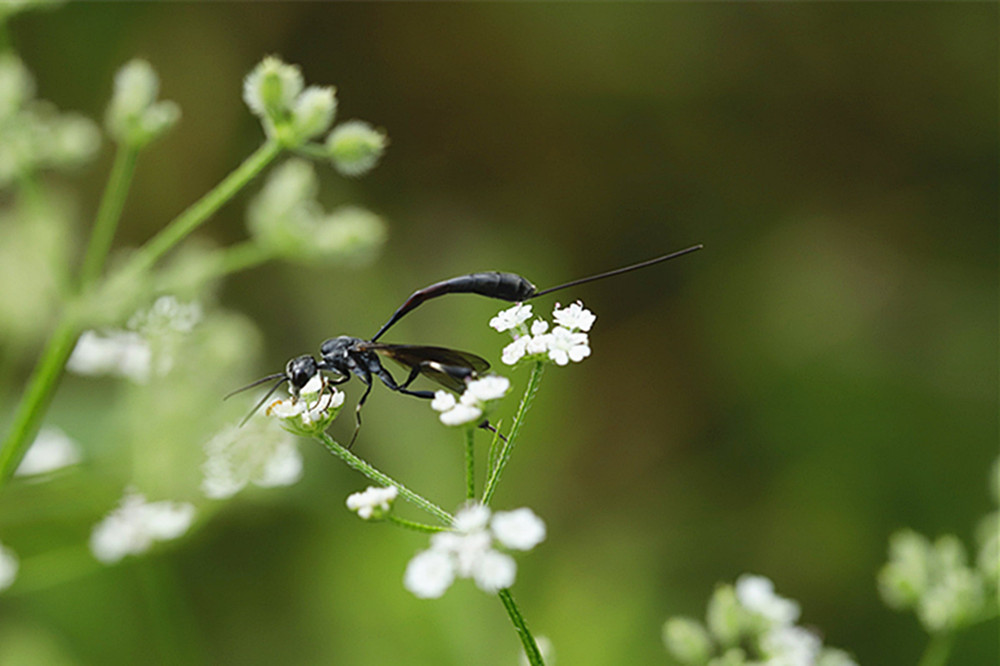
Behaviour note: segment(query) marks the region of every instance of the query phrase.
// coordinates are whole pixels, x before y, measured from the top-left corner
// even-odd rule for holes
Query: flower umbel
[[[127,555],[141,554],[149,549],[155,542],[175,539],[185,533],[193,521],[196,509],[191,504],[166,501],[148,503],[144,496],[133,489],[127,489],[118,507],[93,528],[90,540],[90,549],[96,558],[106,564],[113,564]]]
[[[346,505],[351,511],[355,511],[359,517],[365,520],[377,520],[382,518],[390,511],[392,503],[398,495],[398,489],[393,486],[383,487],[369,486],[366,490],[349,495],[346,501]]]
[[[441,423],[451,426],[478,424],[484,415],[492,408],[493,404],[505,395],[511,386],[509,380],[501,376],[495,375],[489,375],[483,378],[467,381],[467,388],[460,398],[456,399],[454,395],[444,390],[437,391],[431,403],[432,409],[439,412]]]
[[[298,396],[291,394],[288,398],[274,400],[267,406],[266,415],[278,418],[285,429],[298,435],[309,436],[326,430],[339,413],[345,401],[345,395],[318,373],[300,390]]]
[[[570,361],[578,362],[589,356],[591,352],[587,333],[595,322],[596,316],[578,301],[563,309],[557,303],[552,315],[557,325],[550,331],[549,322],[537,318],[528,329],[526,323],[532,316],[530,305],[519,304],[501,312],[490,321],[490,326],[500,332],[509,331],[514,340],[503,349],[501,359],[504,364],[514,365],[524,359],[550,362],[566,366]]]
[[[545,525],[530,509],[524,508],[509,512],[498,512],[491,518],[491,509],[479,504],[470,504],[456,514],[452,531],[437,533],[431,539],[431,547],[417,554],[408,564],[404,578],[404,586],[419,598],[437,598],[442,596],[456,578],[472,578],[480,589],[492,594],[513,585],[516,575],[516,563],[512,557],[494,547],[494,541],[507,548],[528,551],[545,538]]]
[[[303,463],[294,438],[270,419],[254,418],[243,428],[228,426],[205,444],[207,458],[202,467],[203,477],[201,487],[205,495],[214,499],[224,499],[234,495],[251,483],[261,487],[275,487],[292,485],[301,478]]]

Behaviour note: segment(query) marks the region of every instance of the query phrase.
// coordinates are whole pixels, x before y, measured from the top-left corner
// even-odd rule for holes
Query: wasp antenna
[[[231,397],[242,392],[274,379],[285,376],[285,373],[275,373],[262,378],[235,390],[224,396],[223,400],[226,400]]]
[[[278,382],[268,391],[239,424],[239,427],[243,427],[249,420],[271,396],[284,382],[289,381],[286,376],[282,375]],[[254,384],[262,383],[259,381]]]
[[[530,296],[528,300],[557,291],[629,272],[650,266],[694,252],[703,248],[703,244],[698,244],[693,246],[648,260],[632,265],[595,275],[579,279],[539,291]]]

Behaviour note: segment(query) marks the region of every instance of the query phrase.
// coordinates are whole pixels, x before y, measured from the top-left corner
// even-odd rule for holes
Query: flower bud
[[[295,101],[292,113],[292,126],[297,141],[304,142],[328,131],[333,121],[337,105],[334,88],[311,86],[301,93]]]
[[[689,618],[677,617],[668,620],[663,627],[663,639],[667,649],[675,659],[684,664],[695,666],[706,664],[712,653],[711,639],[706,629],[697,621]]]
[[[160,136],[176,123],[180,115],[179,107],[171,102],[156,102],[159,86],[157,75],[149,63],[141,60],[133,60],[121,68],[115,78],[114,92],[106,114],[106,127],[110,135],[117,141],[136,148],[142,147]]]
[[[262,118],[268,118],[273,122],[283,120],[287,115],[296,99],[302,91],[304,86],[301,72],[297,66],[287,64],[273,56],[267,56],[251,71],[244,80],[243,94],[244,100],[253,113]]]
[[[734,588],[730,585],[719,585],[709,601],[706,619],[708,628],[717,641],[724,647],[732,646],[738,643],[743,626],[745,614],[736,597]]]
[[[326,141],[326,148],[336,170],[346,176],[354,177],[363,175],[375,167],[382,155],[388,142],[387,136],[364,121],[352,120],[338,125],[329,135]]]

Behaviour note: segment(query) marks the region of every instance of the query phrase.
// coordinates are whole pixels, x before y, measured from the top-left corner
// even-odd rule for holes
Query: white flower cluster
[[[507,378],[495,375],[490,375],[480,379],[472,380],[467,383],[467,388],[460,398],[456,398],[453,394],[443,390],[436,391],[435,396],[431,403],[431,408],[440,413],[440,420],[444,425],[455,426],[479,423],[486,412],[491,408],[493,403],[503,397],[509,391],[510,383]]]
[[[266,414],[279,419],[283,427],[296,434],[307,436],[324,431],[337,416],[345,401],[345,394],[338,390],[319,374],[315,374],[299,392],[299,396],[291,395],[287,398],[274,400],[267,407]]]
[[[132,489],[128,489],[117,508],[112,511],[93,529],[90,540],[90,549],[97,559],[106,564],[113,564],[127,555],[137,555],[145,552],[157,541],[172,540],[184,534],[193,522],[196,509],[191,504],[166,501],[147,502],[144,496]]]
[[[46,474],[80,462],[81,457],[78,445],[75,441],[58,428],[53,426],[46,426],[41,429],[36,438],[24,456],[15,473],[18,476],[29,476]]]
[[[691,665],[722,664],[737,666],[765,663],[770,666],[856,666],[855,661],[844,651],[823,646],[820,638],[812,632],[795,624],[800,617],[800,608],[797,602],[776,595],[772,581],[762,576],[744,575],[733,585],[719,585],[710,601],[705,625],[691,618],[678,617],[669,619],[663,627],[663,638],[669,652],[680,662]]]
[[[14,552],[0,543],[0,592],[1,592],[12,585],[16,577],[19,567],[19,560]]]
[[[163,376],[173,367],[174,358],[184,336],[190,333],[202,318],[202,307],[196,303],[181,303],[174,296],[160,296],[149,309],[137,312],[128,321],[128,330],[111,330],[101,333],[86,331],[81,335],[67,363],[67,369],[78,374],[94,376],[105,375],[123,377],[139,384],[146,384],[152,375]]]
[[[202,492],[209,498],[222,499],[231,497],[251,483],[260,487],[276,487],[293,485],[302,477],[303,462],[293,437],[268,419],[255,418],[251,420],[244,429],[229,425],[205,444],[206,460],[202,466],[203,477],[201,485]]]
[[[480,589],[489,593],[495,593],[514,584],[517,565],[511,556],[494,548],[495,541],[507,549],[524,551],[532,549],[546,537],[544,522],[527,508],[493,514],[488,507],[474,503],[456,513],[452,531],[436,533],[431,540],[431,547],[419,553],[409,562],[404,577],[404,586],[418,598],[439,598],[449,588],[456,578],[472,578]]]
[[[550,332],[550,322],[537,318],[528,328],[527,323],[532,318],[532,305],[519,304],[501,312],[490,320],[490,326],[500,332],[509,331],[514,339],[502,352],[501,361],[508,365],[514,365],[523,359],[546,360],[561,365],[581,361],[591,354],[588,334],[596,319],[596,315],[584,308],[582,302],[578,301],[563,309],[557,303],[552,315],[556,325]]]
[[[363,520],[379,519],[389,512],[392,503],[398,495],[398,489],[394,486],[381,487],[369,486],[366,490],[349,495],[345,503],[350,510],[355,511]]]

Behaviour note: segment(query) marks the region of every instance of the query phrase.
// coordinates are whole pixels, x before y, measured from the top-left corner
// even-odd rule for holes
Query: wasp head
[[[290,383],[293,395],[298,395],[298,392],[305,387],[310,380],[320,372],[320,365],[311,355],[302,355],[292,359],[286,364],[285,371],[285,376]]]

